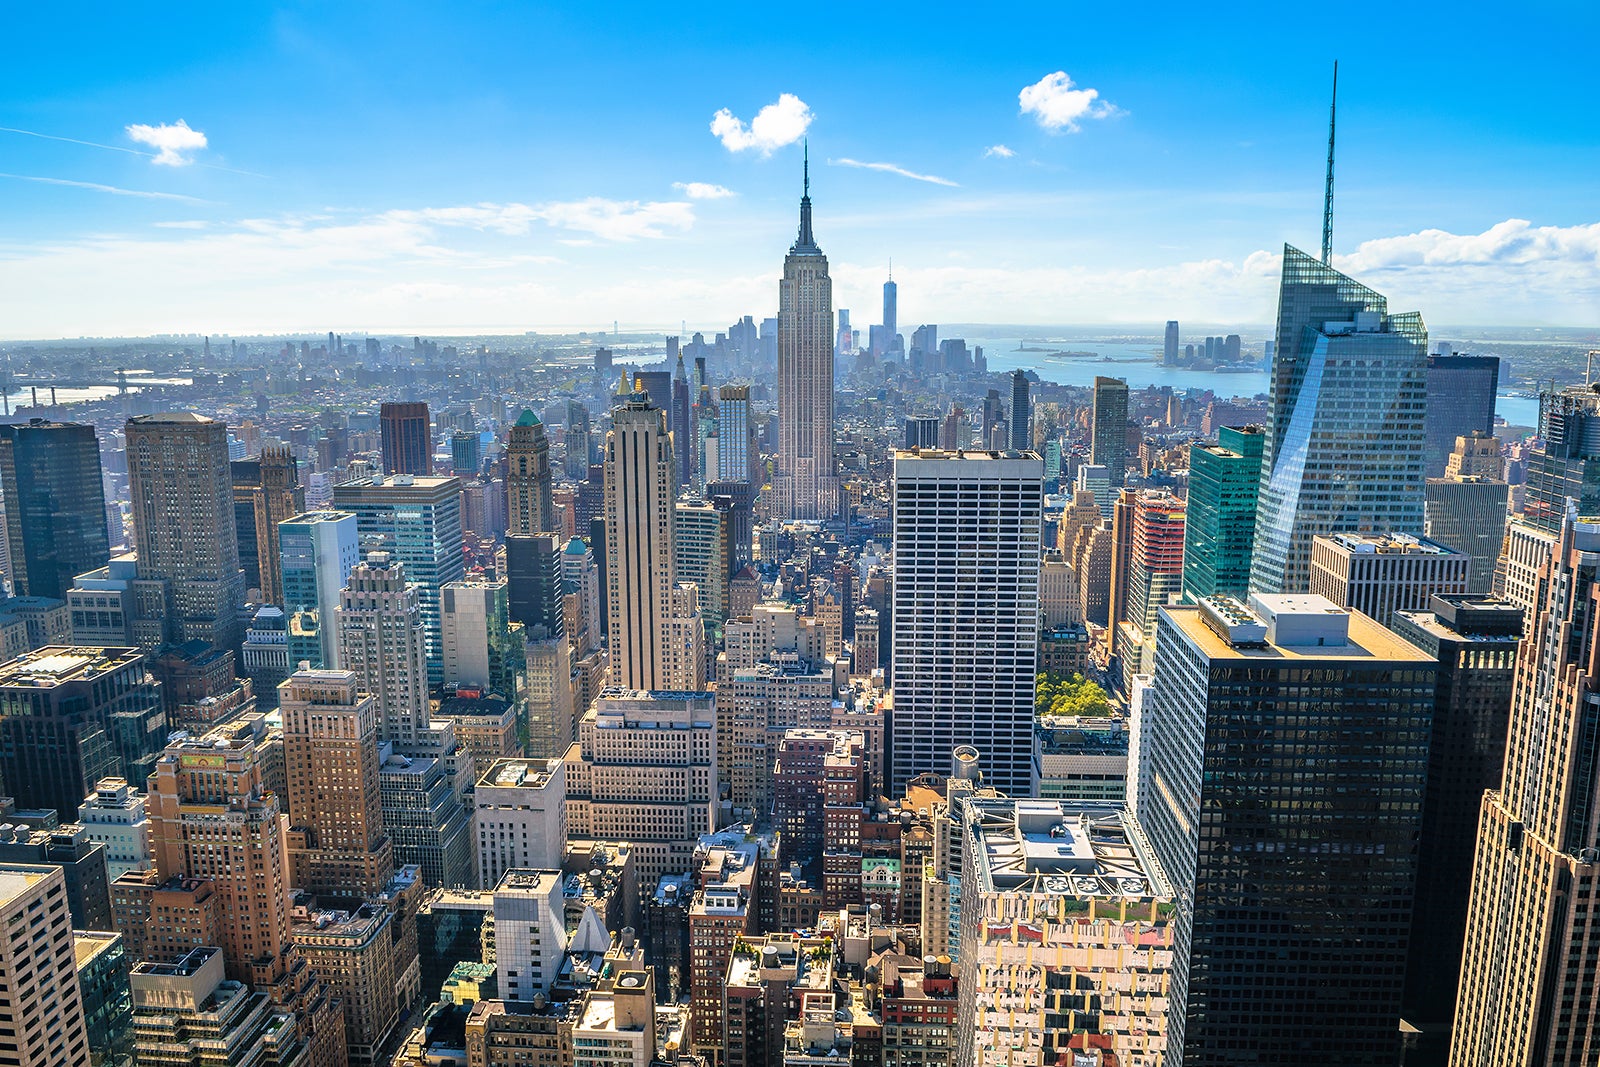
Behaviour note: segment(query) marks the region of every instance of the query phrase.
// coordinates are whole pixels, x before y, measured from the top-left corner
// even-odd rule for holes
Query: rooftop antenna
[[[1322,233],[1321,260],[1324,265],[1331,265],[1332,243],[1334,174],[1335,125],[1337,94],[1337,72],[1338,64],[1336,59],[1333,70],[1333,92],[1330,107],[1330,114],[1324,212]]]
[[[892,255],[888,261],[888,278],[887,280],[892,282]]]

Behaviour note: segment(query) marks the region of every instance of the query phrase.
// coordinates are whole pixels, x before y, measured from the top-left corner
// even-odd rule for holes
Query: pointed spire
[[[797,240],[790,250],[792,254],[821,254],[820,248],[816,245],[812,230],[811,207],[809,196],[809,150],[807,141],[804,146],[803,193],[800,206],[800,222]]]
[[[1321,253],[1321,262],[1325,265],[1331,265],[1333,213],[1335,127],[1337,92],[1337,72],[1338,64],[1335,60],[1333,71],[1333,88],[1330,110],[1329,131]]]

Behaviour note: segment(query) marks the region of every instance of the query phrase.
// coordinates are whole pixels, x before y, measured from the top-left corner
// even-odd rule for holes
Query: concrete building
[[[385,746],[380,753],[388,752],[379,771],[380,797],[384,828],[392,842],[394,861],[398,866],[415,865],[428,886],[456,888],[475,884],[472,816],[455,789],[456,777],[441,758],[421,756],[412,757],[394,753]]]
[[[89,840],[104,845],[108,879],[113,881],[127,871],[149,869],[151,862],[151,847],[144,795],[136,790],[123,778],[109,777],[98,780],[93,791],[78,807],[78,820]]]
[[[288,792],[288,857],[293,887],[317,894],[364,897],[376,894],[389,882],[395,868],[392,843],[384,827],[379,788],[378,714],[374,697],[358,688],[358,675],[348,670],[299,670],[280,686],[280,699]]]
[[[515,698],[520,667],[521,627],[510,619],[507,583],[503,580],[474,579],[463,582],[449,583],[442,588],[442,620],[444,648],[444,683],[448,690],[459,687],[478,688]]]
[[[1124,720],[1116,717],[1082,717],[1042,716],[1037,725],[1036,759],[1040,798],[1073,802],[1123,802],[1128,798],[1129,737]]]
[[[225,1067],[258,1063],[284,1067],[305,1061],[310,1050],[295,1024],[293,1016],[276,1007],[266,993],[225,977],[222,950],[210,946],[197,948],[179,960],[168,962],[145,961],[134,965],[131,977],[137,1067],[164,1067],[177,1062],[202,1067]]]
[[[484,889],[494,889],[506,872],[515,869],[552,870],[560,868],[569,832],[566,768],[561,760],[504,759],[495,762],[478,779],[474,790],[477,884]]]
[[[1006,1063],[1044,1065],[1095,1055],[1122,1064],[1177,1062],[1167,1038],[1176,967],[1177,894],[1140,827],[1122,805],[1077,804],[1063,801],[994,799],[968,801],[959,812],[963,859],[960,923],[961,967],[957,1025],[957,1064]]]
[[[139,614],[156,621],[164,639],[179,643],[198,638],[224,649],[239,644],[238,614],[247,593],[240,565],[225,424],[193,413],[135,416],[126,423],[128,475],[139,580],[159,584]]]
[[[1036,453],[924,452],[894,454],[894,524],[893,655],[896,713],[889,772],[891,791],[898,794],[915,775],[944,763],[958,743],[976,744],[988,759],[987,776],[998,789],[1020,795],[1032,794],[1032,732],[1040,618],[1039,597],[1043,463]]]
[[[429,726],[426,630],[419,587],[408,580],[409,571],[404,562],[383,552],[373,552],[351,571],[340,601],[338,623],[342,664],[354,674],[362,691],[373,696],[379,720],[379,737],[408,752],[415,752]]]
[[[688,944],[688,972],[683,981],[691,993],[691,1026],[689,1048],[703,1055],[713,1055],[722,1049],[725,1030],[724,993],[730,959],[744,937],[757,931],[760,847],[754,842],[730,842],[709,844],[697,853],[696,876],[700,885],[689,907],[686,940]]]
[[[337,902],[339,907],[296,906],[292,915],[290,934],[301,953],[317,973],[325,977],[343,1009],[349,1067],[387,1067],[388,1058],[382,1054],[397,1027],[415,1005],[415,991],[408,988],[403,971],[416,961],[403,958],[403,942],[396,927],[402,919],[381,903],[353,900]]]
[[[509,431],[506,447],[507,532],[517,534],[535,534],[555,531],[552,485],[549,444],[544,425],[533,411],[524,410]]]
[[[9,1025],[0,1032],[0,1058],[20,1067],[90,1067],[92,1051],[88,1039],[64,879],[59,871],[48,866],[0,863],[0,981],[8,992]]]
[[[1437,661],[1364,615],[1340,608],[1324,597],[1256,594],[1248,608],[1230,598],[1207,598],[1195,607],[1168,606],[1160,614],[1153,681],[1140,709],[1139,815],[1178,894],[1177,962],[1172,977],[1168,1056],[1189,1065],[1237,1064],[1241,1055],[1382,1065],[1394,1062],[1434,703]],[[1270,983],[1229,961],[1257,957],[1262,923],[1271,924],[1280,953]],[[1234,846],[1244,840],[1263,842],[1259,851]]]
[[[1428,539],[1466,554],[1470,559],[1466,592],[1473,595],[1484,595],[1492,591],[1495,573],[1505,541],[1510,491],[1509,485],[1498,478],[1447,475],[1442,478],[1429,478],[1425,491],[1425,533]]]
[[[580,723],[578,742],[569,749],[564,761],[568,831],[572,836],[632,842],[640,886],[653,888],[664,874],[686,870],[697,839],[715,828],[719,793],[715,705],[711,693],[648,692],[607,687]]]
[[[1362,612],[1386,626],[1395,612],[1425,610],[1432,596],[1466,594],[1471,561],[1469,555],[1427,539],[1401,534],[1336,533],[1312,539],[1310,590],[1312,595],[1323,596],[1337,605]]]

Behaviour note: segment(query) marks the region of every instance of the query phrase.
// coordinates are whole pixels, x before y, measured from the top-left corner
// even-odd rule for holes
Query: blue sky
[[[192,332],[526,329],[567,326],[711,326],[775,312],[777,275],[795,224],[802,134],[810,139],[818,238],[833,266],[836,300],[860,327],[877,320],[878,285],[893,257],[903,322],[1267,322],[1282,242],[1317,247],[1330,63],[1341,60],[1336,262],[1434,323],[1587,325],[1600,322],[1600,98],[1590,73],[1600,17],[1592,3],[1523,9],[1409,4],[1330,29],[1311,6],[1013,6],[877,5],[579,6],[310,4],[31,6],[8,10],[9,70],[0,87],[1,128],[0,160],[0,337]]]

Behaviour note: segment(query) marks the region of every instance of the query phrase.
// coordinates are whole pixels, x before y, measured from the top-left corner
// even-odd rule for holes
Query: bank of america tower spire
[[[813,235],[807,154],[798,235],[785,260],[780,289],[778,371],[779,443],[774,481],[776,512],[783,519],[832,519],[837,509],[837,483],[834,473],[833,416],[833,365],[834,323],[828,263]]]

